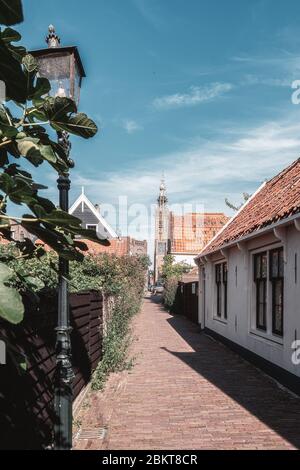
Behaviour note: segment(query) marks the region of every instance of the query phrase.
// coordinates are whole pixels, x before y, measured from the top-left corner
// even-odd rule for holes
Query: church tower
[[[155,214],[155,236],[154,259],[154,280],[155,282],[159,281],[161,273],[161,269],[163,262],[164,257],[167,253],[168,249],[169,231],[169,210],[167,205],[168,201],[166,193],[166,187],[164,179],[162,179],[159,190],[159,195],[157,201],[157,206]]]

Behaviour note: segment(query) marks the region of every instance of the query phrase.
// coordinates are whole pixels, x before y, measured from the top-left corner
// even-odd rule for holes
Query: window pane
[[[281,334],[283,330],[283,282],[282,280],[278,280],[273,283],[273,290],[274,288],[273,295],[273,329],[274,333]]]
[[[259,284],[259,303],[263,304],[265,300],[264,295],[265,290],[264,288],[264,284],[265,283],[261,282]]]
[[[257,322],[257,328],[261,329],[266,330],[266,285],[264,280],[262,280],[257,282],[256,286],[257,290],[257,298],[256,302],[257,302],[256,308]]]
[[[282,310],[280,306],[276,306],[275,310],[274,321],[274,332],[280,334],[281,334],[283,326]]]
[[[261,270],[261,259],[260,255],[256,255],[255,258],[255,279],[259,279],[260,278]]]
[[[283,250],[282,248],[279,252],[279,275],[280,277],[284,277],[284,263]]]
[[[224,286],[224,318],[227,319],[227,292],[227,283],[225,283]]]
[[[261,277],[263,278],[267,278],[267,255],[265,252],[262,256],[261,261],[262,266]]]
[[[278,251],[275,251],[271,252],[271,277],[274,278],[278,277]]]
[[[216,281],[217,283],[221,282],[221,265],[217,264],[219,265],[216,265]]]
[[[221,304],[222,306],[221,301],[221,285],[219,282],[217,285],[217,316],[220,317],[221,317]]]
[[[224,263],[223,266],[223,282],[226,283],[227,281],[227,263]]]
[[[264,311],[264,304],[262,303],[259,304],[258,317],[258,325],[261,329],[262,328],[265,326]]]

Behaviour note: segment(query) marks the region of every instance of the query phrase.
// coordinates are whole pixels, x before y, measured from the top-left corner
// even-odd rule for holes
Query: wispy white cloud
[[[295,54],[285,50],[281,50],[277,55],[261,55],[249,56],[251,55],[235,56],[230,59],[233,63],[237,64],[241,67],[248,67],[255,68],[259,70],[263,69],[264,71],[268,70],[272,70],[272,74],[280,72],[284,75],[285,78],[293,77],[300,73],[300,61],[299,54]]]
[[[276,78],[260,76],[260,75],[247,74],[244,78],[241,83],[241,85],[249,86],[254,85],[260,85],[278,87],[291,87],[292,80],[288,77],[284,78]]]
[[[191,87],[188,93],[178,93],[155,98],[153,102],[153,106],[157,109],[169,109],[176,108],[199,105],[204,102],[211,101],[229,91],[233,88],[233,85],[229,83],[221,83],[218,82],[202,87],[195,86]]]
[[[135,120],[125,119],[127,120],[123,120],[122,125],[122,126],[124,129],[128,134],[132,134],[142,129],[142,126],[138,124]]]
[[[237,201],[243,191],[253,192],[265,178],[270,178],[286,165],[297,158],[300,152],[300,123],[292,118],[275,122],[271,121],[258,127],[249,129],[236,127],[231,129],[224,126],[221,134],[213,140],[191,141],[186,148],[176,152],[159,155],[153,155],[133,167],[124,168],[119,172],[103,174],[101,169],[99,175],[94,173],[91,177],[84,177],[75,173],[73,180],[75,186],[79,188],[83,185],[89,188],[89,194],[97,201],[116,202],[119,195],[126,195],[131,203],[136,202],[144,204],[149,204],[155,200],[162,169],[165,172],[170,202],[175,203],[193,202],[203,204],[206,210],[227,210],[224,202],[225,196]]]

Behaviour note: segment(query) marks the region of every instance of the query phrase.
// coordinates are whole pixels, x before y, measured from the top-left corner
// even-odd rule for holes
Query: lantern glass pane
[[[47,78],[50,82],[51,86],[51,90],[50,94],[53,96],[71,97],[70,70],[70,54],[54,53],[50,55],[46,54],[38,57],[39,71],[39,76]]]
[[[77,63],[78,62],[75,62],[74,73],[74,96],[73,98],[77,105],[78,105],[80,95],[81,77]]]

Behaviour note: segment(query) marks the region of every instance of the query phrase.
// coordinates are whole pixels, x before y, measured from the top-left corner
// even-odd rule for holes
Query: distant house
[[[199,306],[198,319],[201,326],[211,335],[225,343],[259,365],[292,388],[300,392],[300,365],[291,359],[295,348],[300,346],[300,158],[269,181],[263,184],[236,214],[199,254],[196,260],[199,267]]]
[[[21,224],[16,221],[12,219],[10,221],[10,235],[12,240],[16,242],[22,242],[26,240],[24,239],[28,239],[33,242],[36,240],[36,236],[33,235],[24,228]],[[6,240],[0,233],[0,244],[8,244],[9,242],[10,241]]]
[[[69,213],[79,218],[82,222],[82,227],[86,229],[95,230],[100,238],[108,238],[110,242],[110,246],[104,246],[92,241],[85,240],[91,254],[99,254],[104,253],[115,254],[118,256],[132,255],[130,256],[147,255],[147,240],[137,240],[128,236],[123,237],[118,235],[101,214],[99,205],[94,205],[87,197],[82,188],[82,192],[80,195],[71,207]]]
[[[195,265],[194,258],[203,248],[219,231],[226,223],[230,219],[222,213],[187,213],[183,215],[176,215],[171,212],[170,214],[169,229],[169,240],[168,253],[174,256],[175,262],[185,262],[193,266]]]
[[[80,219],[82,222],[82,227],[86,229],[95,230],[100,238],[118,238],[118,236],[114,229],[113,229],[100,213],[100,207],[97,205],[93,205],[84,193],[84,188],[81,193],[69,210],[69,213]]]

